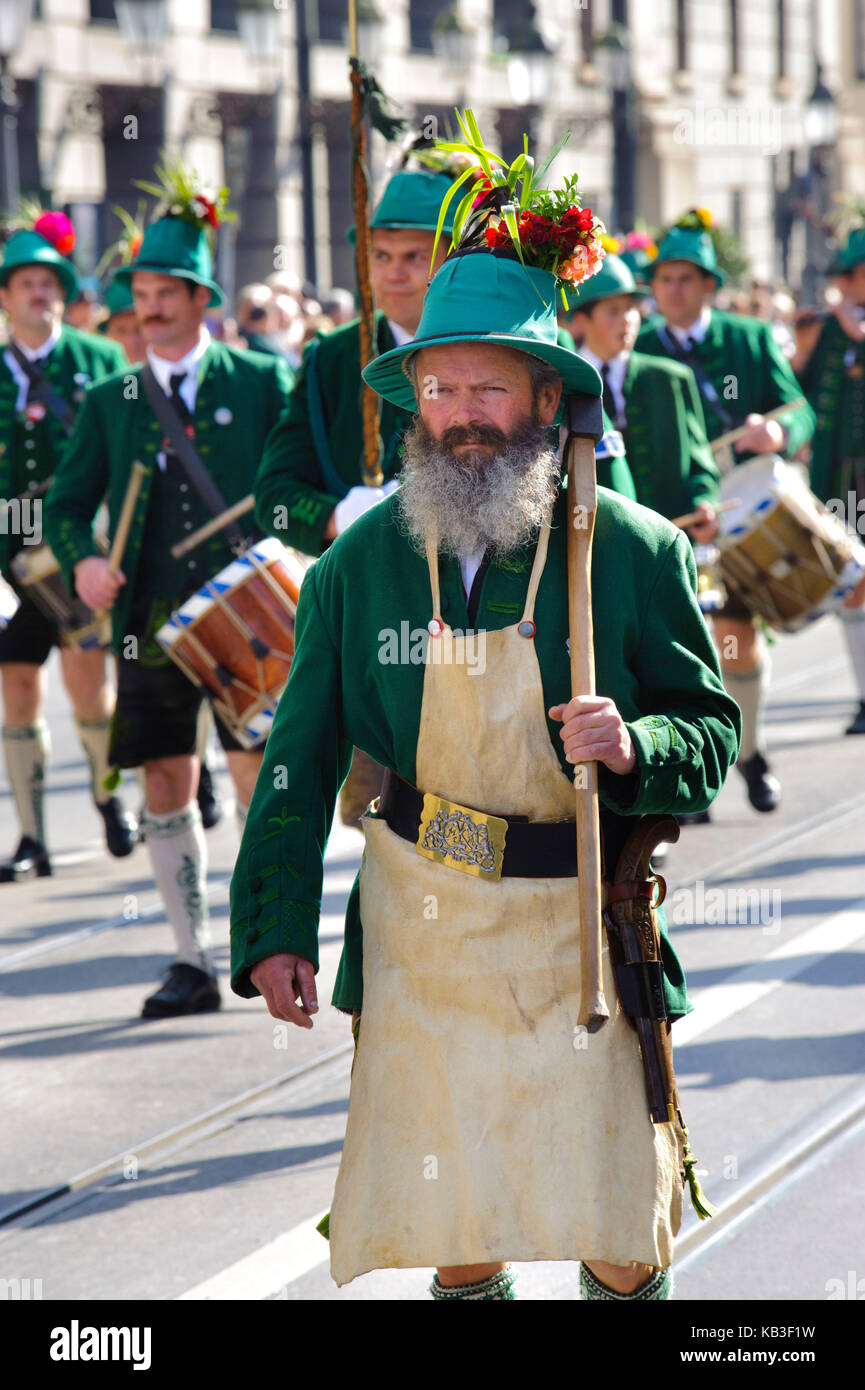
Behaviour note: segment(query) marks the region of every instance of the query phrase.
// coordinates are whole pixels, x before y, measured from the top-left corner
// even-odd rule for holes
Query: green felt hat
[[[130,283],[128,279],[118,281],[115,275],[107,289],[104,296],[104,302],[109,312],[108,317],[134,311],[134,300]],[[135,268],[135,262],[130,264],[130,270]]]
[[[652,264],[654,258],[643,248],[638,248],[622,250],[619,258],[630,270],[638,282],[645,282],[648,277],[647,270]]]
[[[592,276],[580,287],[578,293],[572,289],[567,295],[571,313],[577,313],[600,300],[622,294],[637,297],[645,297],[649,292],[648,288],[637,284],[630,268],[622,258],[615,254],[607,253],[600,270]]]
[[[708,231],[702,229],[673,226],[660,244],[657,256],[645,270],[645,274],[652,279],[658,265],[668,261],[681,260],[693,263],[705,272],[714,276],[719,287],[723,284],[726,277],[718,265],[713,241]]]
[[[433,234],[436,230],[442,201],[452,186],[452,179],[444,174],[415,170],[400,170],[391,177],[371,218],[370,228],[409,229],[428,231]],[[450,236],[453,230],[453,215],[459,203],[458,197],[451,202],[442,230]],[[355,242],[355,229],[352,225],[347,234],[348,241]]]
[[[212,277],[212,260],[205,229],[189,222],[171,215],[157,219],[147,227],[138,255],[135,260],[115,272],[114,283],[131,285],[131,276],[138,270],[171,275],[186,279],[209,288],[211,292],[209,307],[214,307],[224,303],[224,294]]]
[[[846,244],[836,255],[829,270],[831,274],[844,274],[854,269],[856,265],[865,262],[865,226],[855,229],[849,233]]]
[[[63,284],[66,304],[72,301],[78,291],[78,279],[72,263],[59,253],[51,243],[38,232],[31,230],[19,230],[12,235],[6,245],[3,261],[0,267],[0,286],[5,286],[12,271],[28,265],[43,265],[55,271]]]
[[[427,292],[417,333],[413,340],[378,357],[363,370],[364,381],[383,397],[411,414],[418,410],[413,385],[402,369],[408,356],[421,348],[451,343],[482,342],[510,347],[538,357],[554,366],[563,379],[565,393],[580,392],[596,397],[601,395],[601,377],[589,363],[557,342],[556,279],[551,272],[523,267],[517,259],[483,250],[450,257],[436,273]]]

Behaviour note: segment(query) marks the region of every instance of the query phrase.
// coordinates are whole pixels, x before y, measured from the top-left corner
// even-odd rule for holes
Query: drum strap
[[[142,385],[166,437],[187,477],[213,516],[217,517],[227,510],[226,502],[190,439],[178,414],[170,399],[160,387],[150,366],[146,363],[141,372]],[[223,528],[232,547],[243,547],[246,538],[235,520]]]
[[[686,350],[667,329],[665,324],[656,330],[669,355],[675,359],[689,366],[695,375],[701,396],[726,432],[733,426],[733,416],[721,403],[718,393],[702,365],[694,349]]]
[[[28,403],[41,403],[51,411],[70,435],[75,421],[75,411],[71,404],[55,393],[42,372],[27,358],[14,341],[10,341],[8,347],[12,355],[30,382],[28,397]]]

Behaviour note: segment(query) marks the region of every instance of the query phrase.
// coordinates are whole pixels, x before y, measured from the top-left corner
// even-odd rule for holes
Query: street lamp
[[[816,63],[815,86],[805,106],[803,116],[805,138],[809,148],[829,147],[834,145],[837,138],[839,122],[837,105],[834,97],[822,80],[822,65],[818,59]]]
[[[0,186],[0,199],[6,209],[11,211],[17,205],[20,193],[17,138],[17,116],[19,108],[15,96],[14,80],[8,72],[8,60],[21,44],[32,16],[33,0],[0,0],[0,121],[2,125],[2,182]]]
[[[818,58],[815,62],[815,84],[803,111],[804,134],[808,150],[807,173],[798,181],[796,207],[805,221],[805,263],[802,274],[801,293],[804,303],[816,302],[818,282],[828,267],[828,249],[826,226],[829,198],[829,163],[832,149],[837,138],[839,122],[837,105],[834,97],[822,80],[822,64]]]
[[[626,231],[632,228],[635,216],[635,144],[633,132],[630,36],[627,25],[627,0],[613,0],[612,10],[614,21],[609,30],[595,42],[594,53],[603,78],[611,90],[611,119],[613,138],[611,225],[614,230]]]
[[[511,40],[508,47],[507,66],[507,77],[512,100],[517,106],[541,107],[549,93],[554,63],[554,55],[546,46],[541,35],[533,27]]]
[[[139,49],[146,52],[158,46],[166,36],[168,31],[168,19],[167,0],[115,0],[115,11],[120,29],[129,43]]]

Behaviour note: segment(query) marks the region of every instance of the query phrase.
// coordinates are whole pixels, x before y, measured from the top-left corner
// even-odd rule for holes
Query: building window
[[[211,0],[210,11],[210,30],[237,32],[237,0]]]
[[[681,72],[687,71],[689,66],[689,54],[687,13],[686,0],[676,0],[676,60],[677,70]]]
[[[777,23],[776,27],[777,59],[776,67],[778,79],[784,79],[787,75],[787,0],[777,0]]]
[[[117,22],[115,9],[114,0],[90,0],[90,21]]]
[[[594,42],[592,14],[589,4],[580,5],[579,14],[579,27],[582,61],[586,64],[592,64],[594,53]]]
[[[731,76],[738,76],[741,71],[741,36],[739,0],[729,0],[729,70]]]
[[[317,41],[343,44],[344,39],[344,30],[347,26],[347,6],[344,0],[319,0],[316,7],[317,13]]]

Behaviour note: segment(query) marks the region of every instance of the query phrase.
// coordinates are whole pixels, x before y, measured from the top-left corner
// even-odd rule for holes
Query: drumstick
[[[255,500],[253,493],[244,498],[230,507],[171,548],[171,553],[174,558],[179,558],[216,532],[253,508]]]
[[[112,575],[118,572],[128,536],[142,481],[147,471],[146,467],[139,461],[134,461],[130,475],[109,557],[109,571]]]
[[[748,425],[742,425],[710,441],[710,447],[713,453],[718,451],[741,438],[752,427]],[[763,415],[763,422],[777,419],[784,414],[804,408],[809,403],[804,396],[793,401],[782,404]]]
[[[590,435],[574,433],[569,441],[567,494],[569,519],[567,549],[571,682],[571,695],[594,695],[595,681],[591,595],[591,552],[597,502],[594,443]],[[581,995],[578,1023],[594,1034],[610,1017],[603,990],[602,961],[601,872],[597,761],[593,760],[574,768],[580,926]]]
[[[694,511],[690,513],[682,515],[672,519],[672,524],[680,528],[684,528],[696,524],[704,519],[700,513]],[[718,515],[742,504],[741,499],[732,498],[715,505],[715,510]]]

